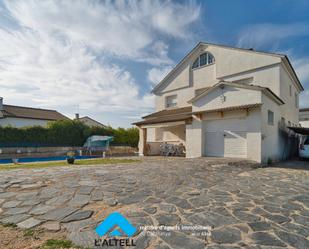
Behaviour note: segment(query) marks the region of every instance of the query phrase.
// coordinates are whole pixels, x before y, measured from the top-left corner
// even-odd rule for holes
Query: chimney
[[[75,119],[78,120],[79,118],[79,113],[76,113],[75,115]]]
[[[0,110],[3,110],[3,97],[0,97]]]

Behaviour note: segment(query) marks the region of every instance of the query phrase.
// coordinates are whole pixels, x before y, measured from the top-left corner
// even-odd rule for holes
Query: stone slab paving
[[[0,171],[0,223],[12,223],[22,228],[40,227],[50,231],[63,231],[75,243],[86,248],[94,248],[94,239],[99,239],[94,230],[97,225],[112,212],[117,211],[121,213],[136,227],[148,225],[170,225],[212,226],[211,236],[192,231],[180,230],[148,234],[139,231],[134,238],[138,248],[165,249],[191,249],[205,248],[214,249],[259,248],[264,249],[277,248],[309,248],[309,172],[297,162],[297,169],[293,169],[293,162],[282,164],[282,167],[258,168],[251,162],[240,160],[207,158],[193,159],[151,157],[142,159],[141,163],[113,165],[91,166],[55,167],[47,169],[31,169]],[[121,246],[112,248],[127,248]]]

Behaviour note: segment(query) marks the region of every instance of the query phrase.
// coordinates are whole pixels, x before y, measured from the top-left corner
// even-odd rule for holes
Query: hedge
[[[82,146],[88,137],[92,135],[106,135],[115,137],[112,144],[117,145],[125,145],[137,147],[139,138],[139,133],[137,128],[119,128],[115,129],[111,127],[104,128],[96,127],[89,127],[78,121],[64,120],[66,121],[57,121],[48,123],[47,127],[35,126],[21,128],[17,128],[8,126],[4,127],[0,127],[0,146],[4,147],[5,146]]]

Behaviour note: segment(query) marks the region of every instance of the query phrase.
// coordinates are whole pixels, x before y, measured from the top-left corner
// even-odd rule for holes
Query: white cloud
[[[300,107],[304,108],[308,108],[309,106],[309,90],[306,90],[301,94],[300,99]]]
[[[294,48],[291,48],[284,51],[280,51],[279,46],[280,41],[284,39],[299,36],[305,36],[309,35],[309,24],[303,23],[277,24],[272,24],[266,23],[262,24],[251,25],[242,30],[239,35],[238,40],[238,46],[246,48],[259,48],[265,46],[270,46],[274,49],[272,50],[276,50],[280,53],[289,54],[289,58],[292,58],[292,63],[299,78],[303,85],[305,90],[300,96],[300,105],[303,107],[309,107],[309,90],[306,90],[309,85],[309,58],[298,58],[294,56]]]
[[[304,23],[279,24],[263,23],[265,24],[260,24],[250,25],[243,29],[240,33],[238,37],[238,47],[251,48],[249,47],[257,48],[261,47],[265,45],[271,45],[275,46],[283,39],[295,36],[309,35],[309,25]]]
[[[300,105],[303,107],[308,107],[309,105],[309,89],[308,91],[309,83],[309,58],[299,58],[292,61],[295,68],[295,70],[297,74],[305,89],[305,90],[300,96]]]
[[[68,114],[75,112],[78,104],[85,114],[89,111],[98,116],[105,112],[112,112],[129,117],[139,113],[149,112],[153,106],[153,96],[149,95],[141,96],[141,90],[130,72],[118,65],[111,63],[112,59],[119,58],[135,62],[141,61],[161,67],[173,63],[168,54],[168,47],[163,38],[170,37],[177,39],[183,39],[190,24],[199,17],[199,6],[193,3],[186,5],[170,1],[88,1],[84,0],[76,1],[34,1],[4,1],[10,19],[17,23],[16,28],[0,28],[0,79],[1,95],[5,97],[5,101],[17,104],[55,108]]]
[[[102,50],[106,53],[110,53],[118,56],[139,59],[143,59],[146,55],[143,50],[156,44],[156,35],[168,35],[177,38],[183,38],[187,32],[189,25],[199,17],[200,7],[193,3],[188,5],[180,4],[176,2],[156,0],[152,1],[128,1],[122,0],[114,1],[82,0],[74,1],[70,0],[64,1],[57,0],[53,1],[32,1],[14,0],[12,1],[6,1],[6,5],[10,12],[11,16],[17,20],[20,25],[37,31],[42,35],[49,35],[57,36],[65,39],[69,37],[73,41],[90,46],[94,49]],[[166,50],[161,59],[166,59]],[[158,59],[162,54],[158,53]],[[160,49],[166,49],[161,46]]]
[[[309,82],[309,58],[301,58],[303,59],[298,59],[293,61],[295,66],[295,71],[296,69],[297,74],[301,80],[301,81],[305,82]]]
[[[170,66],[167,66],[163,67],[155,67],[149,70],[148,73],[148,80],[153,84],[151,85],[155,85],[159,83],[172,69],[172,67]]]

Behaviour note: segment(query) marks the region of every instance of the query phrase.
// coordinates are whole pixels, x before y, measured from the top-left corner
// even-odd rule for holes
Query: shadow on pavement
[[[294,158],[294,159],[286,161],[279,162],[272,165],[269,167],[284,168],[292,169],[305,170],[309,170],[309,159],[299,158]]]

